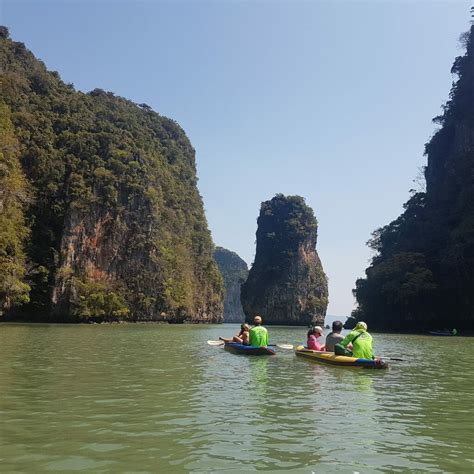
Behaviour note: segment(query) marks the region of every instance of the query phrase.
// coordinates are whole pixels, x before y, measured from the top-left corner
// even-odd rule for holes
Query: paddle
[[[276,347],[288,350],[292,350],[294,347],[293,345],[289,344],[269,344],[270,348],[271,347],[277,346]]]
[[[292,350],[294,346],[290,344],[270,344],[267,346],[272,347],[277,347],[288,350]],[[208,340],[207,343],[212,346],[219,346],[224,344],[224,341],[212,340]]]
[[[219,346],[224,344],[224,341],[210,340],[208,340],[207,343],[212,346]]]

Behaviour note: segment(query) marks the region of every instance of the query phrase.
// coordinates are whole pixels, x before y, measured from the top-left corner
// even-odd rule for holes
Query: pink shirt
[[[311,335],[308,337],[307,344],[308,349],[319,351],[324,351],[323,346],[323,345],[318,342],[316,336],[312,335]]]

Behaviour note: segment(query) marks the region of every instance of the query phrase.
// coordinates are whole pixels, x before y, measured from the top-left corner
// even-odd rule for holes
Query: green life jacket
[[[259,347],[268,346],[268,334],[267,329],[262,326],[256,326],[250,329],[249,336],[249,341],[251,346]]]
[[[363,331],[353,331],[347,335],[340,343],[343,347],[347,347],[347,345],[353,341],[352,356],[356,358],[373,359],[373,349],[372,344],[373,340],[371,335],[367,332]]]

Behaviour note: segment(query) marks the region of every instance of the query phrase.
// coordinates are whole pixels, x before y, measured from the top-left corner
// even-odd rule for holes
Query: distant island
[[[460,38],[465,48],[465,54],[456,58],[451,70],[457,77],[441,115],[432,119],[439,127],[426,145],[427,164],[424,170],[426,190],[412,191],[411,196],[404,206],[404,212],[394,221],[374,232],[368,244],[376,253],[367,269],[365,278],[358,278],[354,292],[359,307],[352,314],[358,320],[364,320],[374,329],[400,332],[409,331],[424,331],[448,327],[473,332],[474,328],[474,25],[471,29]]]
[[[225,289],[224,310],[224,323],[244,323],[245,317],[242,307],[240,295],[242,283],[246,281],[248,274],[248,270],[247,263],[234,252],[218,246],[214,252],[214,258],[223,277]]]
[[[57,72],[50,72],[22,43],[11,41],[7,28],[0,27],[0,69],[1,73],[0,106],[0,312],[2,319],[56,322],[114,321],[221,322],[223,318],[223,281],[213,257],[214,248],[197,185],[194,149],[180,126],[174,121],[159,115],[146,104],[137,104],[99,89],[86,94],[76,91],[72,85],[64,83]]]

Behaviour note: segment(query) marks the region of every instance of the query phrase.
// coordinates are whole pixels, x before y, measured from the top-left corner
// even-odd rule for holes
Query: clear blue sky
[[[161,114],[177,120],[189,136],[197,152],[199,184],[214,242],[236,252],[250,264],[254,257],[256,222],[261,202],[279,193],[302,195],[315,212],[319,223],[318,251],[329,279],[330,314],[347,315],[353,308],[352,290],[356,278],[363,275],[371,255],[365,244],[372,231],[399,216],[420,167],[425,164],[422,148],[435,129],[431,121],[447,98],[452,80],[450,70],[454,57],[462,53],[457,37],[469,27],[469,1],[306,1],[214,2],[186,1],[165,2],[141,1],[42,1],[0,0],[0,23],[9,27],[13,38],[24,43],[52,70],[58,70],[63,78],[85,92],[98,87],[151,106]]]

